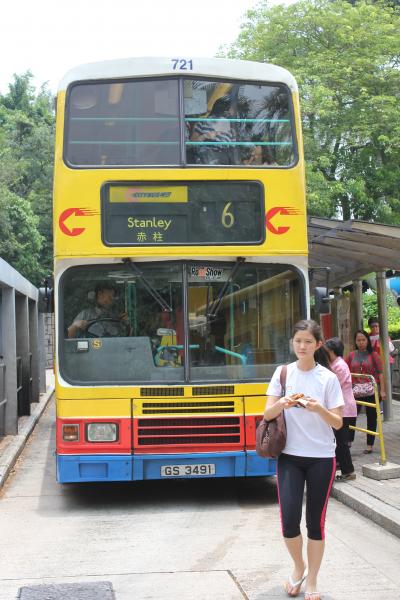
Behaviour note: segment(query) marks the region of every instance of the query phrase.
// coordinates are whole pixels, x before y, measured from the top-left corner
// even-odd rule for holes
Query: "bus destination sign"
[[[105,244],[111,246],[204,245],[259,244],[264,241],[265,231],[263,186],[258,182],[238,181],[229,182],[215,181],[208,182],[198,181],[148,184],[139,183],[107,183],[102,189],[102,237]]]

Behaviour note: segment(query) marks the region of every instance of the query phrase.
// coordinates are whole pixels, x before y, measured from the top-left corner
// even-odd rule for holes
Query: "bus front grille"
[[[175,388],[163,387],[159,388],[141,388],[140,393],[141,397],[160,397],[173,396],[171,397],[180,396],[184,396],[184,387]]]
[[[211,413],[233,413],[235,408],[234,405],[234,401],[225,401],[221,400],[209,401],[205,400],[203,401],[165,402],[143,402],[142,410],[143,414],[178,414]]]
[[[234,390],[235,390],[234,386],[226,385],[220,385],[218,386],[207,386],[193,387],[192,392],[193,396],[219,395],[234,395]]]
[[[137,438],[137,447],[149,446],[208,445],[240,444],[241,440],[241,432],[240,417],[215,417],[189,418],[162,418],[138,419]]]

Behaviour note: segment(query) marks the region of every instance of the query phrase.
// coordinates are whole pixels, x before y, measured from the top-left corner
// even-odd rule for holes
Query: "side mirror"
[[[52,288],[46,286],[46,287],[39,287],[38,304],[38,311],[41,313],[54,313],[54,294]]]
[[[330,305],[329,301],[330,301],[328,290],[326,287],[316,287],[314,292],[315,306],[315,311],[319,314],[330,314]]]

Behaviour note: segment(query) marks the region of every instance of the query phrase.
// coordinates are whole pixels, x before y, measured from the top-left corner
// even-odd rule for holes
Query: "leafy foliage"
[[[388,324],[388,331],[392,339],[400,339],[400,307],[398,306],[392,293],[387,292],[386,297]],[[378,314],[377,297],[375,293],[370,294],[363,294],[363,317],[364,327],[368,332],[368,319],[371,317],[376,317]]]
[[[308,181],[308,207],[309,213],[329,217],[356,218],[400,225],[400,169],[400,113],[398,106],[400,87],[400,14],[398,3],[380,1],[374,3],[363,0],[348,2],[344,0],[303,0],[289,6],[280,5],[271,7],[267,0],[262,0],[256,9],[248,11],[247,19],[237,40],[226,52],[230,57],[269,62],[285,67],[293,73],[299,84],[303,118],[303,128]]]
[[[38,282],[38,275],[43,272],[40,262],[40,252],[42,244],[42,237],[38,230],[38,217],[34,214],[29,201],[13,193],[3,186],[0,186],[0,228],[2,232],[0,239],[0,256],[9,263],[28,279],[33,282]]]
[[[0,95],[0,223],[2,234],[0,241],[0,255],[15,268],[36,285],[41,283],[43,276],[50,274],[52,269],[52,181],[54,138],[54,122],[53,101],[51,95],[43,86],[37,95],[31,83],[32,74],[28,72],[21,76],[14,76],[14,82],[10,84],[8,94]]]

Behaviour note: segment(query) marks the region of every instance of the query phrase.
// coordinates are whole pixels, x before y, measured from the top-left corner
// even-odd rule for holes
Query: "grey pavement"
[[[400,538],[400,478],[381,480],[372,479],[363,475],[362,466],[378,464],[380,459],[378,438],[376,439],[374,452],[369,455],[362,454],[365,447],[365,434],[357,431],[351,452],[357,476],[356,480],[344,482],[335,482],[332,491],[332,496],[353,509],[363,516],[373,521],[394,535]],[[35,426],[51,398],[54,391],[54,374],[49,369],[46,373],[46,392],[40,396],[40,402],[32,405],[32,415],[21,418],[19,424],[19,433],[15,436],[8,436],[0,441],[0,490],[6,481]],[[400,466],[400,402],[394,401],[393,413],[394,419],[383,423],[384,438],[387,461]],[[366,423],[365,415],[360,414],[356,425],[366,428]]]
[[[17,460],[22,451],[54,392],[54,374],[52,370],[46,370],[46,392],[40,394],[39,402],[31,404],[31,415],[18,418],[18,434],[13,436],[10,435],[0,438],[0,489],[2,488],[8,476],[14,467]]]
[[[332,496],[352,508],[365,517],[370,519],[385,529],[400,538],[400,478],[377,480],[363,475],[363,465],[379,465],[380,455],[379,439],[375,437],[374,452],[368,455],[362,454],[366,446],[366,433],[356,431],[355,438],[351,451],[353,462],[357,476],[356,480],[344,482],[335,482],[332,491]],[[396,465],[400,465],[400,402],[393,401],[393,420],[383,422],[384,442],[387,462]],[[365,414],[360,414],[356,425],[366,429],[366,419]]]

